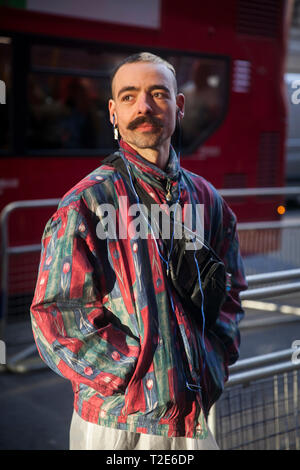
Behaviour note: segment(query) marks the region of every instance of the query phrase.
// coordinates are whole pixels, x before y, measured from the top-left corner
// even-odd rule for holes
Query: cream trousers
[[[220,450],[210,430],[208,430],[208,435],[206,439],[199,439],[180,437],[169,437],[131,432],[103,426],[85,421],[74,410],[71,423],[70,432],[70,450]]]

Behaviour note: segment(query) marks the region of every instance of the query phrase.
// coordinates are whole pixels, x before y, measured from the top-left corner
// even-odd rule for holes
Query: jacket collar
[[[122,139],[120,141],[120,150],[128,161],[130,161],[135,167],[138,170],[144,174],[150,175],[158,179],[171,179],[177,181],[180,177],[180,167],[179,163],[178,158],[175,151],[172,146],[170,146],[169,159],[167,163],[166,168],[163,170],[158,167],[142,157],[127,143]]]

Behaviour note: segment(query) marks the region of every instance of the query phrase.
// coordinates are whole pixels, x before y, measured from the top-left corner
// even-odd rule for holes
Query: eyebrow
[[[117,96],[118,98],[122,93],[126,92],[131,91],[138,91],[139,89],[137,87],[133,86],[126,86],[122,88],[121,88],[118,93]]]
[[[169,94],[170,94],[170,89],[164,85],[160,84],[153,84],[155,85],[151,85],[148,89],[148,91],[159,90],[163,90]],[[133,91],[139,91],[140,89],[140,88],[133,86],[126,86],[122,88],[121,88],[118,93],[117,96],[118,97],[122,94],[126,92]]]

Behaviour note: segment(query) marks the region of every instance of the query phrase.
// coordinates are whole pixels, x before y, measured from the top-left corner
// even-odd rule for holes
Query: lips
[[[136,129],[143,131],[152,131],[158,129],[158,127],[148,123],[144,123],[146,124],[142,124],[136,127]]]

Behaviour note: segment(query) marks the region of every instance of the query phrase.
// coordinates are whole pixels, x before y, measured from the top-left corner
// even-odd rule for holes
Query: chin
[[[154,149],[160,146],[164,140],[161,136],[147,136],[149,137],[144,137],[132,139],[127,139],[127,142],[132,145],[136,147],[141,149],[152,148]],[[126,137],[124,139],[126,142]]]

